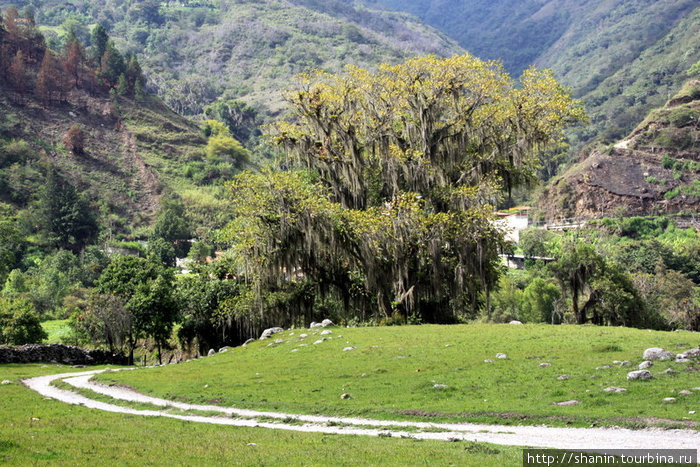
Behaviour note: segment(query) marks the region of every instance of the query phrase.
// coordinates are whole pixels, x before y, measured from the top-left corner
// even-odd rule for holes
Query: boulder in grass
[[[507,355],[503,353],[497,353],[496,356],[496,358],[501,359],[507,359]]]
[[[659,373],[666,375],[667,374],[673,374],[677,372],[671,368],[669,368],[665,370]]]
[[[520,321],[516,320],[513,320],[509,322],[509,324],[514,325],[520,325],[524,324]]]
[[[603,390],[603,391],[608,392],[621,393],[626,391],[628,389],[612,386],[604,389]]]
[[[650,379],[653,377],[650,371],[646,370],[642,369],[644,370],[639,370],[633,371],[628,373],[627,378],[627,380],[643,380]]]
[[[282,332],[285,330],[283,328],[279,327],[273,327],[264,330],[260,337],[260,340],[268,339],[270,337],[274,334],[277,333]]]
[[[576,400],[568,400],[570,401],[555,402],[554,405],[561,406],[567,406],[576,405],[580,403],[580,401]]]
[[[216,350],[212,348],[208,351],[207,356],[212,356],[216,354]]]
[[[333,326],[333,322],[329,319],[325,319],[321,322],[321,326],[324,327]]]
[[[644,351],[643,356],[644,360],[667,360],[674,359],[676,355],[669,351],[665,350],[662,348],[649,348]]]
[[[545,368],[551,366],[551,363],[545,362],[541,363],[539,365],[540,368]]]
[[[649,360],[645,360],[639,364],[639,369],[645,369],[649,368],[653,366],[653,362]]]
[[[248,339],[244,342],[243,346],[247,346],[249,344],[256,341],[255,340],[254,338],[250,338]]]
[[[694,348],[686,351],[680,354],[679,354],[681,358],[689,358],[687,359],[694,358],[700,358],[700,347],[696,348]]]
[[[564,374],[557,377],[558,380],[566,380],[570,379],[571,376],[567,374]]]
[[[665,403],[674,403],[676,402],[676,398],[672,397],[666,397],[668,398],[664,398],[663,401]]]
[[[692,391],[686,390],[682,390],[677,393],[680,395],[692,395]]]

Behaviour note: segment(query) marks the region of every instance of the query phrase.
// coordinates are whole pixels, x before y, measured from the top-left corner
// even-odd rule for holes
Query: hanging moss
[[[270,128],[271,138],[287,152],[291,171],[241,175],[231,185],[237,219],[228,229],[228,238],[234,242],[254,286],[258,303],[265,314],[264,294],[297,279],[290,271],[301,271],[321,295],[335,294],[348,306],[364,310],[370,296],[377,316],[414,315],[440,321],[454,320],[458,315],[477,310],[499,278],[498,255],[503,236],[491,222],[492,209],[502,192],[533,178],[539,163],[539,151],[559,141],[564,126],[586,118],[579,102],[573,100],[548,72],[531,69],[524,72],[517,87],[496,62],[485,62],[468,55],[442,59],[431,56],[413,59],[401,65],[383,66],[375,73],[351,67],[341,76],[320,72],[299,77],[299,86],[286,96],[295,115],[293,120],[280,122]],[[354,295],[343,281],[359,271],[364,280],[362,293]]]

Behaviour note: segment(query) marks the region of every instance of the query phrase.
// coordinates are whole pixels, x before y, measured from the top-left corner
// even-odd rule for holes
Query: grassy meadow
[[[0,426],[0,464],[5,465],[250,465],[467,465],[493,466],[520,465],[522,449],[468,442],[450,443],[446,442],[298,433],[258,428],[243,428],[200,424],[158,417],[154,418],[108,413],[46,399],[22,385],[20,379],[44,374],[75,371],[66,366],[37,364],[23,365],[0,365],[0,379],[11,382],[0,386],[2,401],[2,422]]]
[[[63,338],[68,337],[71,331],[71,330],[68,324],[70,320],[66,319],[62,319],[60,320],[51,320],[45,321],[41,323],[42,327],[47,334],[48,337],[43,341],[46,343],[61,343]]]
[[[646,347],[661,347],[679,353],[700,344],[697,332],[664,332],[614,327],[474,324],[454,326],[435,325],[361,328],[330,328],[331,334],[321,335],[322,330],[295,329],[210,357],[169,366],[126,372],[110,372],[96,376],[103,383],[129,385],[147,394],[181,401],[306,414],[362,416],[371,418],[485,422],[504,424],[545,424],[553,426],[599,426],[616,425],[634,428],[650,426],[700,428],[700,415],[688,413],[698,409],[700,392],[680,396],[679,391],[700,386],[697,363],[658,362],[650,369],[655,377],[648,381],[626,381],[627,372],[636,370]],[[624,393],[602,391],[611,386],[626,388]],[[554,404],[575,399],[580,403],[562,407]],[[676,397],[676,403],[663,403],[665,397]],[[673,374],[659,374],[668,367],[677,371]],[[507,359],[496,358],[497,353],[507,353]],[[630,361],[625,367],[613,361]]]

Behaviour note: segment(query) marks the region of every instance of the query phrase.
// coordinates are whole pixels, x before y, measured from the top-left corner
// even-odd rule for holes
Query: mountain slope
[[[456,40],[467,50],[483,58],[503,60],[506,68],[512,75],[531,65],[553,69],[558,78],[583,100],[592,117],[590,126],[574,133],[573,143],[584,143],[599,135],[611,141],[628,134],[648,111],[663,104],[670,94],[677,92],[686,76],[685,71],[700,58],[700,9],[696,0],[641,1],[621,0],[476,0],[414,0],[406,2],[395,0],[378,0],[371,4],[411,12]]]
[[[555,219],[561,217],[594,217],[628,215],[645,215],[684,212],[697,212],[700,207],[700,80],[695,80],[687,83],[680,92],[662,108],[652,111],[642,123],[624,140],[605,150],[601,149],[593,151],[587,158],[558,177],[544,190],[538,202],[541,215],[546,219]]]
[[[152,90],[158,93],[170,107],[183,114],[200,114],[203,106],[221,97],[242,100],[268,114],[275,114],[283,108],[280,91],[289,87],[290,78],[296,74],[318,68],[334,72],[340,71],[347,63],[370,68],[381,62],[398,62],[408,57],[428,53],[446,56],[464,52],[452,40],[405,14],[350,6],[340,1],[286,0],[219,2],[207,1],[162,3],[155,11],[145,8],[155,2],[135,1],[127,3],[86,1],[66,3],[55,0],[30,2],[35,6],[37,22],[57,29],[68,18],[76,20],[85,27],[98,22],[104,23],[121,48],[137,53]],[[0,5],[18,2],[0,1]]]

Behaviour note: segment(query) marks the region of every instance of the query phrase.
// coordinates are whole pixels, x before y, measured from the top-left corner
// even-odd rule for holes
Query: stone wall
[[[103,350],[87,349],[59,344],[29,344],[17,347],[7,346],[0,346],[0,364],[7,363],[30,363],[41,362],[60,363],[72,365],[105,364],[119,364],[123,365],[127,364],[127,357],[117,354],[115,355]]]

